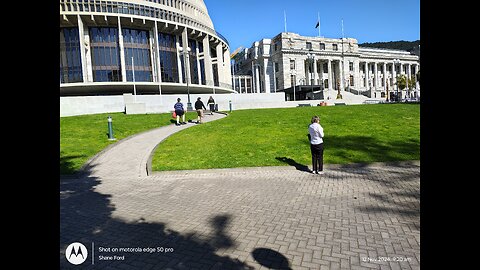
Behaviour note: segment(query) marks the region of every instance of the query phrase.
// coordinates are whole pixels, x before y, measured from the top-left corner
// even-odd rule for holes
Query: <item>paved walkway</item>
[[[327,164],[325,176],[313,175],[291,166],[162,172],[147,176],[146,165],[149,155],[158,143],[174,132],[195,125],[190,124],[179,127],[172,125],[147,132],[119,142],[93,160],[82,177],[61,179],[60,186],[61,207],[60,212],[60,263],[63,269],[420,269],[420,166],[419,162],[383,163],[343,166]],[[65,249],[72,242],[82,242],[88,249],[88,258],[81,266],[74,266],[65,260]],[[215,120],[225,116],[206,116],[206,121]]]

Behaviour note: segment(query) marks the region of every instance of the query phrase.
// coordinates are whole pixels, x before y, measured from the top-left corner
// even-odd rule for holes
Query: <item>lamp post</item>
[[[311,78],[314,76],[313,67],[314,69],[314,62],[315,56],[313,54],[307,53],[307,56],[309,64],[310,72],[309,72],[311,75],[310,80],[312,95],[312,99],[314,99],[314,94],[313,87],[314,79]]]
[[[187,86],[187,93],[188,97],[187,106],[187,111],[191,111],[193,110],[190,98],[189,84],[189,80],[187,72],[187,64],[189,64],[189,52],[191,51],[190,47],[187,47],[187,51],[182,48],[179,49],[182,53],[184,57],[184,73],[185,79]]]

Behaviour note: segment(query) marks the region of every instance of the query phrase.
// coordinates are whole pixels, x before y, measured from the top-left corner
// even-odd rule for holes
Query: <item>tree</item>
[[[414,89],[416,85],[416,79],[417,78],[413,77],[409,80],[408,81],[408,88],[410,89]]]
[[[400,90],[402,90],[406,88],[407,86],[407,78],[403,73],[402,75],[398,75],[396,79],[396,84]]]

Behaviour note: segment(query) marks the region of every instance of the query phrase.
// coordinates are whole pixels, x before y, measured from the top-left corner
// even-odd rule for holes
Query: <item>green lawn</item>
[[[134,134],[171,124],[171,114],[167,113],[163,114],[127,115],[123,113],[111,113],[107,114],[101,114],[65,117],[60,117],[60,174],[72,174],[76,172],[91,158],[110,144]],[[107,118],[110,114],[112,118],[112,122],[114,137],[118,140],[114,141],[108,141],[108,125]],[[196,119],[196,113],[192,112],[187,114],[187,119]]]
[[[363,163],[420,159],[420,104],[379,104],[375,105],[363,105],[289,108],[285,109],[263,109],[234,111],[226,118],[184,130],[169,137],[157,147],[152,162],[153,171],[170,170],[264,166],[273,166],[293,164],[311,165],[311,157],[307,135],[311,117],[315,115],[319,115],[325,132],[324,145],[324,162],[340,164],[351,163]]]

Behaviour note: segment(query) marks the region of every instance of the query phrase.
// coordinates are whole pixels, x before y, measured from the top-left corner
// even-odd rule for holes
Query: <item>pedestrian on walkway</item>
[[[208,101],[207,102],[207,106],[208,104],[211,112],[210,114],[213,115],[213,113],[215,110],[215,101],[212,96],[210,96]]]
[[[182,124],[186,124],[185,119],[185,110],[180,98],[177,98],[177,103],[175,103],[174,108],[176,115],[176,126],[180,126]],[[180,117],[182,117],[182,122],[178,121],[180,120]]]
[[[197,122],[198,124],[202,124],[203,122],[204,113],[202,109],[206,110],[206,108],[203,102],[202,102],[200,97],[198,97],[197,100],[194,105],[197,112]]]
[[[323,140],[324,134],[323,127],[319,123],[321,119],[317,116],[312,116],[311,123],[308,128],[309,134],[310,145],[312,157],[312,173],[317,174],[323,174],[323,155],[324,149]]]

